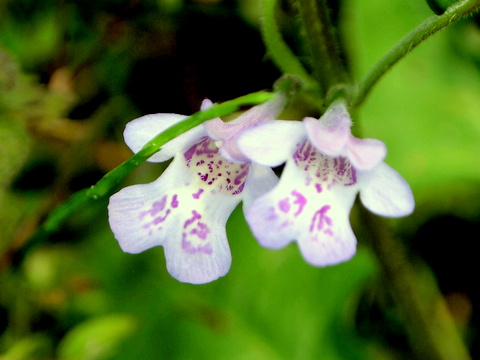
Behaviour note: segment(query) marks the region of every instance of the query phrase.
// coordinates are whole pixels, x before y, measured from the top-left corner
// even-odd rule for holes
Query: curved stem
[[[296,56],[283,40],[275,19],[276,0],[263,0],[263,10],[262,33],[263,39],[268,52],[276,66],[285,74],[297,76],[306,87],[313,88],[318,88],[318,85],[312,77],[308,73]]]
[[[353,106],[357,106],[361,104],[373,87],[379,80],[390,68],[422,42],[443,28],[471,14],[480,8],[480,0],[462,0],[448,8],[445,13],[439,16],[433,16],[420,25],[405,37],[378,62],[370,71],[365,78],[359,85],[357,93],[353,100]]]

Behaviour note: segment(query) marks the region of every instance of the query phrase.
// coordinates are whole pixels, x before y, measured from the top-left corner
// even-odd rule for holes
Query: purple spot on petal
[[[149,210],[140,212],[140,219],[142,219],[145,215],[150,214],[151,217],[155,216],[158,213],[164,210],[167,200],[167,195],[164,195],[160,201],[157,201],[153,203],[151,209]]]
[[[199,189],[197,193],[193,194],[192,195],[193,198],[195,199],[199,199],[201,194],[205,191],[203,189]]]
[[[169,210],[168,208],[165,214],[165,216],[160,216],[156,218],[151,222],[155,225],[156,225],[166,220],[166,219],[171,212],[170,208]]]
[[[296,217],[302,213],[305,206],[307,202],[307,200],[305,196],[299,192],[295,190],[294,190],[290,193],[296,198],[295,201],[293,203],[298,205],[298,209],[294,214],[295,218]]]
[[[298,168],[307,173],[309,177],[315,177],[319,179],[323,185],[323,190],[327,189],[328,190],[337,185],[350,186],[357,184],[356,170],[349,161],[347,157],[340,156],[334,157],[327,156],[320,153],[311,145],[309,141],[306,141],[301,144],[297,145],[297,149],[293,155],[293,159]],[[307,180],[307,187],[309,184],[309,180]]]
[[[171,204],[172,208],[177,208],[179,206],[178,195],[176,194],[174,194],[172,198]]]
[[[316,185],[315,183],[315,186],[317,193],[321,193],[322,192],[322,188],[321,184],[317,183]]]
[[[198,222],[197,227],[190,231],[190,234],[196,235],[198,237],[202,240],[206,240],[210,231],[209,227],[205,224],[201,222]]]
[[[275,208],[272,206],[268,208],[268,213],[266,217],[266,220],[269,221],[273,221],[277,219],[278,217],[278,216],[275,211]]]
[[[218,149],[217,147],[213,147],[213,149],[210,145],[211,143],[211,139],[207,137],[202,137],[199,142],[198,142],[188,149],[184,154],[184,156],[187,161],[187,166],[190,166],[190,162],[192,159],[194,155],[202,155],[206,154],[209,155],[213,153],[218,153]]]
[[[332,238],[334,235],[334,233],[332,229],[330,228],[326,229],[323,232],[327,235],[331,236]],[[335,240],[338,241],[338,239]]]
[[[282,199],[284,200],[279,201],[278,206],[281,211],[285,213],[289,212],[290,209],[289,198]]]
[[[200,244],[196,246],[192,244],[192,242],[187,240],[187,235],[186,233],[182,233],[182,250],[190,254],[203,253],[209,255],[213,253],[213,250],[210,243],[202,244]]]
[[[184,224],[183,228],[186,228],[191,224],[197,220],[201,219],[202,217],[196,210],[192,210],[192,213],[193,217],[185,221]]]
[[[311,224],[309,230],[310,232],[319,231],[320,231],[326,227],[328,227],[332,226],[333,222],[332,222],[331,218],[326,215],[327,213],[330,209],[330,205],[325,205],[320,209],[315,212],[313,218],[312,216]]]
[[[233,195],[241,194],[245,185],[245,180],[248,174],[249,168],[249,163],[231,163],[223,159],[219,153],[219,149],[213,140],[207,137],[203,137],[187,150],[184,154],[186,161],[186,166],[192,170],[197,175],[197,179],[201,180],[204,190],[212,193],[217,192],[227,192]]]
[[[237,170],[236,173],[239,174],[235,177],[234,182],[235,185],[240,185],[238,184],[244,183],[245,179],[246,175],[247,176],[249,168],[249,164],[245,163],[240,165],[240,170]],[[241,173],[240,171],[241,169]]]
[[[244,188],[245,184],[245,182],[242,182],[238,188],[233,192],[232,191],[232,195],[236,195],[242,192]]]

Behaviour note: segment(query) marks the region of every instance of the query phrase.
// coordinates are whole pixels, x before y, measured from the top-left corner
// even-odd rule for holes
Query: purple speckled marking
[[[289,198],[286,198],[279,201],[278,206],[281,211],[285,213],[288,213],[290,209],[290,207]]]
[[[147,232],[149,236],[153,235],[153,232],[150,226],[163,224],[175,208],[179,207],[178,195],[174,194],[168,206],[168,195],[163,196],[160,201],[156,201],[152,203],[151,208],[145,211],[139,212],[139,220],[145,223],[141,226],[146,229],[151,229]],[[158,231],[162,230],[162,225],[155,229]],[[153,218],[150,222],[146,220]],[[147,214],[149,217],[145,218]]]
[[[320,209],[315,212],[313,218],[312,216],[311,224],[309,230],[311,232],[317,231],[321,231],[325,227],[331,227],[333,223],[331,219],[331,218],[326,215],[327,213],[330,209],[330,205],[325,205]],[[330,228],[330,233],[334,234],[333,233]]]
[[[145,229],[149,229],[152,225],[157,225],[163,223],[171,213],[171,209],[167,209],[164,216],[159,216],[155,218],[150,222],[144,224],[143,226]],[[152,230],[150,230],[148,235],[152,235]],[[161,227],[160,227],[156,230],[160,230],[163,228]]]
[[[293,223],[287,220],[286,220],[280,225],[279,230],[280,230],[284,229],[292,224]]]
[[[211,231],[207,224],[199,221],[202,217],[196,210],[192,210],[192,218],[185,221],[184,226],[185,231],[182,234],[182,250],[190,254],[202,253],[207,254],[212,254],[213,252],[210,241],[208,241],[208,237]],[[192,227],[194,225],[191,230],[187,230],[188,227]]]
[[[189,219],[184,222],[183,228],[186,228],[191,224],[197,220],[201,219],[202,217],[196,210],[192,210],[192,213],[193,217]]]
[[[151,209],[149,210],[140,212],[140,219],[142,219],[145,215],[150,214],[151,217],[155,216],[158,213],[164,210],[165,207],[167,202],[167,195],[164,195],[160,201],[157,201],[153,203]]]
[[[192,197],[195,199],[199,199],[201,194],[205,191],[203,189],[199,189],[197,193],[192,194]]]
[[[323,231],[323,232],[328,235],[332,237],[334,236],[334,233],[332,229],[328,228]],[[334,239],[337,241],[338,241],[338,239]]]
[[[296,198],[295,201],[293,203],[298,205],[298,209],[294,214],[295,218],[296,217],[302,213],[305,206],[306,206],[307,200],[305,196],[299,192],[295,190],[294,190],[290,193]]]
[[[311,176],[307,173],[307,174],[305,178],[305,186],[309,186],[311,184],[312,180],[313,180]]]
[[[189,162],[193,159],[194,155],[208,155],[206,156],[213,154],[218,153],[218,148],[214,148],[210,147],[211,139],[207,137],[203,137],[195,144],[187,150],[184,154],[185,159]],[[199,159],[199,162],[204,161],[203,159]]]
[[[245,177],[246,177],[248,173],[249,167],[247,163],[240,165],[240,169],[235,172],[236,174],[235,178],[234,179],[234,183],[235,185],[239,185],[245,181]]]
[[[171,204],[172,208],[177,208],[179,206],[178,195],[176,194],[174,194],[172,198]]]
[[[190,234],[195,235],[202,240],[206,240],[210,231],[209,227],[205,224],[201,222],[198,222],[197,227],[190,231]]]
[[[213,253],[213,250],[210,243],[202,244],[195,246],[191,242],[187,240],[187,235],[186,233],[182,233],[182,250],[190,254],[203,253],[209,255]]]
[[[171,212],[170,208],[169,210],[168,208],[164,216],[160,216],[155,218],[152,222],[152,224],[156,225],[165,221],[168,216]]]
[[[236,195],[242,193],[249,170],[249,163],[232,163],[223,159],[219,153],[219,149],[213,140],[207,137],[203,137],[196,143],[192,146],[183,154],[186,161],[186,166],[192,170],[201,183],[195,186],[201,187],[206,191],[213,193],[222,192],[226,192],[232,195]],[[200,192],[193,195],[200,196]]]
[[[268,209],[268,212],[266,216],[266,220],[269,221],[273,221],[277,219],[278,217],[278,216],[275,211],[275,208],[272,206],[271,205]]]
[[[242,183],[241,183],[239,187],[234,191],[233,190],[232,195],[236,195],[241,193],[243,191],[245,184],[245,182],[244,182]]]
[[[304,143],[297,145],[297,149],[293,155],[293,159],[295,163],[299,168],[308,173],[306,177],[306,184],[308,187],[311,183],[311,178],[317,178],[322,184],[316,182],[315,187],[318,194],[323,190],[327,189],[328,191],[333,186],[337,185],[350,186],[355,185],[357,181],[356,169],[351,164],[347,158],[342,156],[334,157],[329,157],[317,152],[316,148],[311,145],[309,141],[305,141]]]

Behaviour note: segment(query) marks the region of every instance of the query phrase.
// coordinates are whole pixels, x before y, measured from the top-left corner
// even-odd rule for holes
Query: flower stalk
[[[413,351],[418,359],[459,360],[469,360],[470,356],[463,342],[435,281],[432,276],[423,276],[407,257],[406,251],[400,239],[395,238],[385,220],[373,215],[365,210],[362,206],[358,206],[362,222],[369,236],[372,248],[397,306],[402,316],[407,336]]]
[[[317,89],[318,85],[306,70],[293,52],[288,46],[283,39],[280,31],[276,22],[276,12],[277,0],[263,0],[263,9],[262,34],[265,45],[270,56],[273,62],[284,74],[297,76],[306,88]]]
[[[310,52],[314,77],[322,86],[327,91],[333,86],[344,81],[346,73],[341,61],[338,50],[338,46],[332,32],[332,28],[325,0],[297,0],[299,15],[305,31],[307,46]]]

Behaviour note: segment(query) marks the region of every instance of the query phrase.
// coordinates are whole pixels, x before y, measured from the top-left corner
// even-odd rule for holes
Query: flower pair
[[[148,161],[163,162],[173,157],[173,161],[159,178],[152,183],[126,187],[111,197],[109,207],[109,221],[115,236],[123,250],[130,253],[138,253],[155,246],[164,246],[168,272],[178,280],[191,283],[206,283],[226,274],[231,266],[231,256],[226,236],[225,226],[229,216],[239,202],[243,200],[243,211],[255,237],[264,247],[279,248],[296,239],[305,260],[320,267],[341,262],[353,257],[356,247],[356,240],[348,220],[351,207],[358,191],[362,202],[369,210],[379,215],[393,217],[407,215],[413,211],[414,202],[410,187],[399,174],[383,162],[386,152],[385,144],[377,140],[353,138],[350,131],[351,121],[343,102],[334,103],[320,119],[306,118],[301,122],[276,120],[285,103],[284,95],[277,95],[273,100],[253,108],[227,124],[217,118],[196,127],[169,142]],[[186,117],[174,114],[158,114],[145,116],[128,123],[124,134],[127,145],[135,152],[161,131]],[[271,168],[286,163],[280,181]],[[211,106],[211,102],[205,99],[201,109]]]

